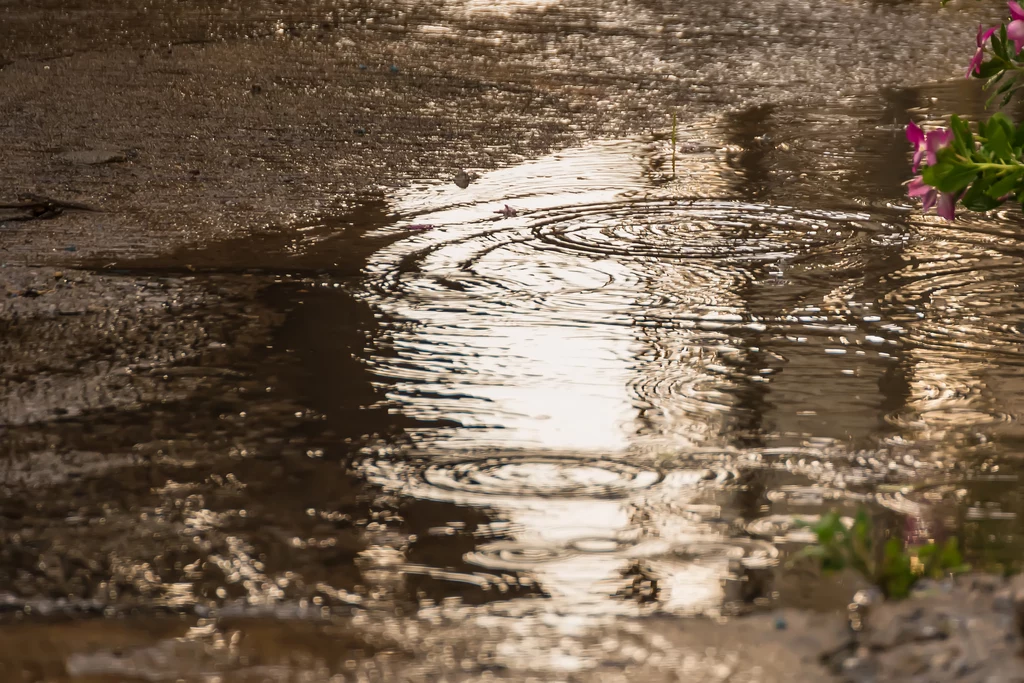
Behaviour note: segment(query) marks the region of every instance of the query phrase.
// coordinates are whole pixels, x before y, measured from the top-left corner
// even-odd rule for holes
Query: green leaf
[[[925,183],[937,189],[941,192],[952,193],[957,193],[969,186],[977,177],[979,172],[975,166],[959,163],[941,164],[925,167],[922,172],[922,178]]]
[[[1012,131],[1008,134],[1005,128],[996,120],[994,124],[991,120],[988,127],[989,135],[985,146],[992,152],[995,158],[1001,161],[1010,161],[1013,157],[1013,152],[1009,140],[1015,131]]]
[[[1008,117],[1001,112],[996,112],[989,118],[989,133],[992,134],[993,130],[992,126],[997,125],[1002,128],[1007,138],[1012,138],[1015,132],[1015,127]]]
[[[1016,127],[1013,137],[1012,144],[1014,148],[1018,148],[1024,146],[1024,120]]]
[[[995,182],[986,190],[986,194],[994,199],[998,199],[1017,190],[1024,172],[1024,166],[1005,175]]]
[[[991,108],[993,100],[1007,92],[1006,87],[1012,87],[1017,81],[1016,74],[1014,74],[1000,86],[997,91],[988,97],[985,104],[986,108]],[[987,80],[983,86],[983,90],[989,90],[1002,80],[1009,73],[1004,70],[1000,70],[993,76]]]
[[[937,554],[939,548],[933,543],[928,543],[914,548],[914,552],[921,561],[926,562]]]
[[[916,578],[909,574],[903,573],[887,577],[886,585],[884,591],[887,597],[891,599],[903,599],[909,596],[911,589],[916,582]]]
[[[970,152],[974,151],[974,141],[973,136],[967,124],[954,114],[951,118],[951,129],[954,134],[954,139],[953,144],[958,153],[966,157],[970,157]]]
[[[989,182],[980,177],[967,191],[959,202],[966,208],[972,211],[983,212],[991,210],[999,206],[1003,203],[997,199],[988,196],[987,191],[990,186]]]
[[[833,542],[836,536],[844,531],[841,520],[837,513],[832,512],[823,516],[813,527],[817,537],[818,541],[822,546],[826,546]]]
[[[866,545],[870,543],[871,523],[870,517],[865,509],[860,509],[855,517],[853,525],[851,529],[851,538]]]
[[[958,548],[958,541],[955,537],[948,540],[943,548],[939,559],[940,563],[940,568],[947,571],[957,571],[963,564],[963,560]]]
[[[910,589],[917,579],[911,568],[910,556],[905,552],[899,540],[892,537],[886,544],[884,550],[884,568],[881,577],[884,583],[882,587],[888,597],[900,599],[907,596]]]
[[[974,77],[984,79],[988,79],[1005,72],[1005,70],[997,60],[989,60],[981,64],[977,72],[973,73]]]
[[[1008,73],[1004,70],[1000,70],[991,77],[987,79],[986,83],[983,85],[983,89],[989,89],[994,86],[1002,80]]]

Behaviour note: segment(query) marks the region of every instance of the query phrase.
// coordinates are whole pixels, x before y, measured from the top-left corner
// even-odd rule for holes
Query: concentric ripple
[[[568,548],[554,545],[524,544],[512,541],[504,541],[487,544],[479,547],[474,551],[466,554],[463,559],[469,563],[487,569],[511,571],[536,569],[541,564],[561,560],[576,554]]]
[[[694,259],[720,259],[730,261],[769,260],[840,242],[862,227],[847,216],[831,216],[826,213],[742,203],[703,200],[687,201],[664,200],[586,207],[537,220],[532,227],[532,234],[543,245],[573,252],[593,255],[665,260]]]
[[[760,538],[769,539],[777,543],[783,542],[794,543],[811,543],[816,542],[816,535],[808,526],[821,519],[818,515],[791,515],[777,514],[756,519],[751,521],[746,528],[749,533]]]
[[[662,473],[623,461],[571,455],[496,455],[461,459],[445,459],[420,468],[399,464],[395,465],[379,462],[366,462],[365,469],[371,482],[391,488],[397,488],[407,495],[422,498],[460,502],[496,502],[507,499],[623,499],[653,486],[662,480]]]
[[[913,518],[929,519],[937,515],[948,515],[953,509],[966,509],[966,518],[976,520],[989,519],[994,520],[1015,518],[1021,506],[1018,477],[1014,475],[973,475],[967,478],[919,483],[905,486],[895,491],[882,491],[877,494],[877,500],[883,506]]]
[[[904,339],[917,348],[939,351],[948,357],[967,358],[983,352],[987,358],[998,357],[1002,364],[1024,365],[1024,305],[1017,285],[1024,276],[1024,260],[1019,255],[1018,238],[965,231],[948,235],[947,239],[922,242],[906,259],[911,263],[891,277],[894,286],[887,295],[887,303],[893,307],[893,316],[905,326]]]
[[[878,319],[844,301],[833,313],[818,306],[793,306],[807,289],[786,279],[808,270],[799,264],[818,255],[842,253],[893,229],[885,216],[857,211],[815,210],[728,200],[643,198],[621,191],[525,196],[534,206],[497,219],[487,205],[439,212],[415,218],[438,226],[379,252],[369,267],[366,297],[385,313],[391,347],[370,359],[373,370],[403,413],[427,423],[444,421],[465,427],[453,447],[541,447],[558,449],[623,448],[633,434],[656,440],[668,435],[684,446],[699,445],[711,435],[755,424],[758,397],[792,355],[811,355],[815,374],[880,373],[897,342],[875,324]],[[874,402],[849,390],[840,397],[859,402],[846,412],[875,410]],[[801,382],[788,388],[795,402],[818,402]],[[876,424],[874,413],[863,424]]]
[[[795,259],[825,248],[832,250],[886,229],[885,221],[860,212],[822,211],[718,200],[634,199],[622,197],[610,202],[545,206],[518,217],[496,222],[486,216],[450,225],[402,242],[377,256],[383,257],[374,267],[374,285],[428,302],[438,297],[457,297],[461,291],[473,299],[469,312],[482,312],[482,307],[507,315],[515,301],[571,312],[574,307],[598,306],[613,311],[617,295],[629,297],[645,291],[648,280],[665,274],[651,264],[674,264],[672,275],[686,277],[680,284],[692,290],[748,279],[759,264]],[[665,290],[666,303],[672,303],[675,286]]]
[[[482,545],[464,556],[465,562],[489,569],[510,571],[539,569],[541,565],[579,557],[590,557],[599,562],[611,557],[626,559],[652,556],[665,552],[668,546],[667,542],[653,538],[640,539],[624,537],[583,535],[560,544],[550,543],[535,543],[516,541],[499,541]]]
[[[730,562],[738,562],[747,568],[761,568],[773,566],[778,562],[779,550],[769,542],[755,539],[729,538],[728,539],[712,540],[696,539],[679,545],[670,552],[674,559],[700,564]]]

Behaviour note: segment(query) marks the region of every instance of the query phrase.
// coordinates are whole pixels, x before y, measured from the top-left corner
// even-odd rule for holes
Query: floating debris
[[[112,149],[90,149],[86,150],[69,151],[58,155],[57,158],[63,161],[77,164],[88,165],[98,165],[120,163],[126,162],[138,155],[131,152]]]
[[[493,212],[500,215],[505,218],[514,217],[518,215],[518,211],[514,208],[505,203],[503,208]]]

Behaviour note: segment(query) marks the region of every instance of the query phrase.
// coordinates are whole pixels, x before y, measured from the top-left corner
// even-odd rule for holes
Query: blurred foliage
[[[940,578],[970,569],[962,560],[957,538],[953,537],[940,544],[932,542],[923,545],[907,546],[901,538],[891,536],[887,539],[876,533],[871,517],[863,507],[851,523],[834,512],[824,515],[816,522],[798,524],[815,532],[818,543],[803,550],[795,559],[815,562],[824,573],[838,572],[848,568],[858,572],[881,590],[885,598],[898,599],[907,597],[916,583],[923,578]]]

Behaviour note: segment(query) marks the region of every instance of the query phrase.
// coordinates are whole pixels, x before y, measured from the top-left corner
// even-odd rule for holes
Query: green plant
[[[963,563],[955,536],[940,545],[932,542],[922,545],[906,546],[901,538],[891,536],[886,539],[875,531],[872,519],[865,509],[860,509],[851,524],[834,512],[825,515],[813,523],[799,523],[815,532],[818,544],[804,549],[797,557],[816,561],[823,572],[830,573],[849,568],[858,572],[879,588],[886,598],[898,599],[906,597],[921,578],[937,578],[966,571],[969,567]]]
[[[1024,204],[1024,128],[1000,112],[988,119],[977,121],[976,135],[966,122],[955,116],[951,117],[951,128],[936,128],[926,133],[912,121],[907,128],[907,138],[914,147],[912,170],[916,175],[908,182],[908,196],[920,198],[925,212],[934,207],[938,215],[948,220],[953,220],[957,203],[972,211],[990,211],[1012,200]],[[986,89],[994,89],[987,106],[999,97],[1001,106],[1007,105],[1015,93],[1024,89],[1024,9],[1014,0],[1009,0],[1010,21],[989,28],[979,25],[976,36],[976,49],[964,76],[984,80]]]

